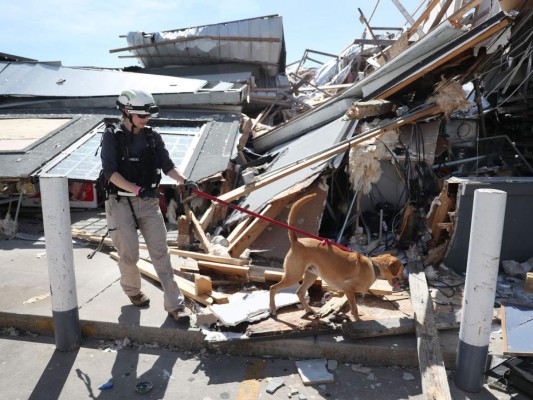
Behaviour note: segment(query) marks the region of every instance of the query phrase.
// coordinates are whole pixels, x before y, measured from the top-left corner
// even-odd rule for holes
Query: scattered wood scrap
[[[212,290],[210,295],[206,294],[196,294],[197,289],[196,288],[195,283],[179,276],[174,276],[180,289],[185,296],[206,306],[211,305],[215,303],[215,300],[212,296],[213,292]],[[159,278],[152,264],[146,260],[140,259],[137,266],[142,274],[158,282],[160,282]],[[221,303],[227,303],[227,295],[216,293],[215,298],[220,299]],[[110,255],[113,259],[118,260],[119,258],[117,252],[111,252]]]

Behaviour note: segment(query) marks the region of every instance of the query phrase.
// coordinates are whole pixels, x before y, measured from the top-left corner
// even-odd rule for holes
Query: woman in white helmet
[[[147,126],[148,119],[159,111],[152,95],[144,91],[132,89],[123,91],[116,101],[117,107],[122,113],[122,119],[119,125],[108,124],[103,136],[101,154],[103,175],[109,183],[106,190],[105,208],[109,233],[120,257],[118,263],[121,275],[120,284],[133,305],[144,307],[149,305],[150,300],[141,290],[141,276],[136,264],[139,259],[139,242],[137,229],[141,230],[153,264],[163,287],[165,310],[176,320],[190,315],[190,311],[185,308],[183,296],[175,280],[167,244],[167,231],[160,208],[158,187],[161,177],[161,171],[175,180],[178,184],[198,188],[194,182],[186,180],[173,163],[162,139],[158,133]]]

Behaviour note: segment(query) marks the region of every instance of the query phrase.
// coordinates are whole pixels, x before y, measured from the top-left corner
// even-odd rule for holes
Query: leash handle
[[[297,228],[273,219],[251,211],[243,208],[231,203],[225,201],[201,191],[196,189],[191,189],[192,192],[198,195],[210,200],[252,216],[263,220],[286,229],[291,230],[300,234],[320,241],[322,246],[328,245],[332,245],[341,249],[345,251],[352,252],[353,250],[338,243],[334,242],[329,239],[320,237]]]

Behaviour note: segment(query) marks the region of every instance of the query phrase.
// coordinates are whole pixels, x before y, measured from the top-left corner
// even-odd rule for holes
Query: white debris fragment
[[[356,372],[364,374],[370,374],[372,371],[372,369],[368,367],[361,366],[361,364],[352,364],[351,369],[355,372]]]
[[[46,293],[46,294],[35,296],[31,298],[24,301],[23,302],[22,304],[29,304],[37,302],[45,299],[49,297],[50,297],[51,294],[50,293]]]
[[[405,372],[404,371],[402,379],[406,381],[410,381],[415,380],[415,378],[411,373]]]
[[[376,379],[375,374],[373,373],[371,373],[367,375],[366,379],[371,381],[375,381]]]
[[[327,365],[327,369],[330,371],[332,371],[336,369],[338,365],[338,364],[337,360],[328,360]]]
[[[278,389],[284,385],[284,381],[283,378],[277,377],[272,379],[271,379],[266,389],[266,392],[270,394],[271,394],[275,393],[277,389]]]

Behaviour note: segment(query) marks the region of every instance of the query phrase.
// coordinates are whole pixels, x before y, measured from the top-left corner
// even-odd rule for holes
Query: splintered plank
[[[212,283],[211,278],[200,274],[194,274],[194,278],[195,294],[197,295],[201,295],[205,294],[210,295],[212,291]]]
[[[414,319],[409,317],[392,318],[373,320],[367,320],[342,324],[343,335],[349,338],[354,339],[382,336],[388,336],[406,334],[411,334],[416,332],[416,328]],[[460,328],[460,317],[454,313],[441,314],[435,315],[435,323],[437,330],[447,330]]]
[[[181,250],[176,248],[171,247],[169,250],[171,254],[175,254],[183,257],[187,257],[192,258],[196,260],[200,260],[218,263],[228,264],[240,266],[246,265],[248,262],[247,260],[229,257],[219,256],[209,254],[205,254],[192,251]],[[141,244],[140,247],[142,248],[146,248],[146,246]]]
[[[451,396],[442,354],[438,333],[435,322],[433,311],[432,301],[429,292],[422,262],[416,257],[417,259],[412,258],[408,259],[410,293],[415,322],[419,365],[421,373],[422,383],[422,387],[425,398],[433,400],[452,400]]]
[[[305,312],[304,310],[300,309],[296,306],[289,306],[278,311],[276,318],[269,318],[250,325],[246,328],[246,335],[253,337],[269,336],[283,334],[302,336],[325,334],[333,333],[336,330],[326,322],[313,316],[302,318]]]
[[[209,240],[206,236],[204,231],[201,225],[197,219],[196,218],[193,212],[189,209],[187,209],[187,214],[191,221],[196,236],[200,242],[200,245],[205,252],[209,254],[209,248],[210,244]]]

